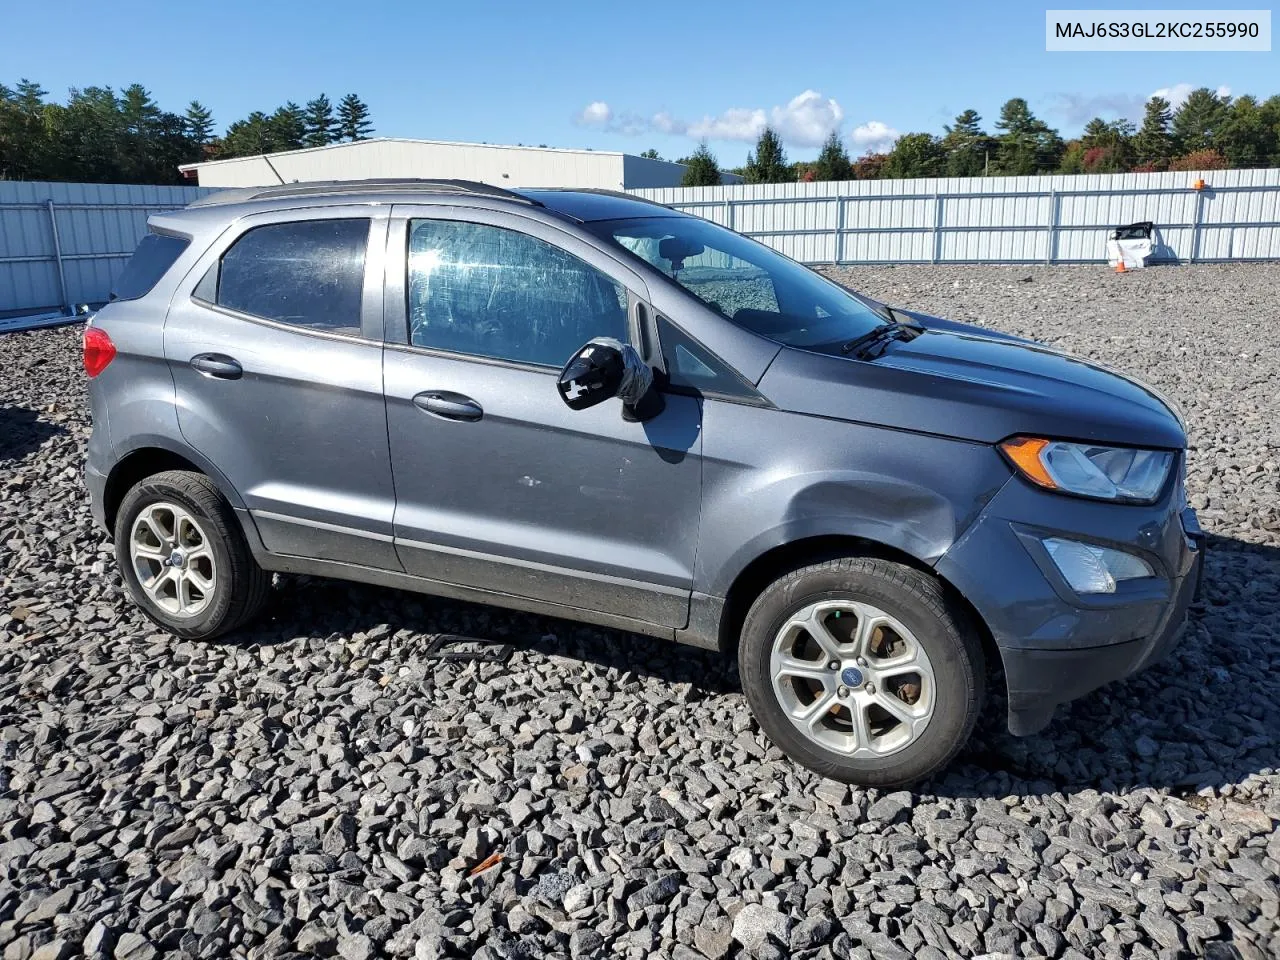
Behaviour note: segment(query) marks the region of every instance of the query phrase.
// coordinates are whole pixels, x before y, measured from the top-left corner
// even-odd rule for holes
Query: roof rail
[[[584,193],[615,197],[662,207],[666,209],[673,209],[670,205],[654,200],[623,191],[605,188],[585,187],[578,188],[574,187],[551,187],[537,189],[547,191]]]
[[[448,192],[513,200],[533,206],[543,206],[539,201],[507,189],[478,182],[453,179],[388,178],[359,180],[298,182],[273,186],[224,190],[194,201],[190,207],[200,207],[259,200],[355,193],[386,192]]]

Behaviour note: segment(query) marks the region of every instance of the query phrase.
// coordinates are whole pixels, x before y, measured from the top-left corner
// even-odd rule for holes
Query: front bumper
[[[982,516],[938,563],[938,572],[961,591],[983,617],[1000,650],[1008,692],[1009,730],[1016,735],[1031,735],[1046,726],[1059,706],[1159,661],[1179,640],[1187,611],[1198,591],[1203,568],[1204,536],[1178,485],[1163,501],[1151,506],[1118,505],[1065,497],[1039,491],[1015,478],[995,496]],[[1121,582],[1113,595],[1080,595],[1071,590],[1037,542],[1043,536],[1058,536],[1110,546],[1140,555],[1152,565],[1156,577]]]

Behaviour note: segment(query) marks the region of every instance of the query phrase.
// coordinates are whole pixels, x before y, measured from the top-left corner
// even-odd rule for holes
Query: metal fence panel
[[[0,315],[68,308],[75,303],[105,301],[112,283],[146,231],[147,218],[152,213],[179,208],[213,191],[200,187],[44,182],[0,181]]]
[[[806,263],[947,262],[1102,262],[1108,232],[1118,225],[1148,220],[1155,222],[1157,243],[1153,259],[1181,261],[1253,259],[1280,259],[1280,169],[1136,174],[856,181],[646,189],[630,192],[727,225]],[[1207,182],[1203,191],[1194,188],[1197,179]]]

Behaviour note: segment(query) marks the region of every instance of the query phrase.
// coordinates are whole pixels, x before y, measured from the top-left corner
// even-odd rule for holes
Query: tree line
[[[211,110],[193,99],[181,114],[162,110],[144,87],[136,83],[119,92],[105,86],[71,90],[65,103],[51,102],[40,84],[22,78],[14,89],[0,83],[0,179],[163,184],[181,183],[180,164],[367,139],[373,131],[369,108],[356,94],[347,94],[334,105],[324,93],[302,105],[289,101],[269,114],[257,110],[231,123],[219,137]]]
[[[1200,87],[1175,109],[1161,96],[1149,98],[1140,127],[1129,120],[1091,119],[1078,138],[1067,140],[1033,113],[1023,98],[1010,99],[1003,106],[993,132],[984,131],[980,115],[972,109],[962,111],[940,136],[925,131],[901,134],[889,152],[871,152],[852,160],[838,134],[833,130],[815,161],[789,163],[777,134],[766,127],[743,166],[727,170],[753,183],[866,179],[1176,171],[1280,166],[1280,94],[1261,101],[1250,95],[1231,98]],[[719,185],[721,168],[704,140],[693,154],[678,161],[687,165],[684,186]],[[645,153],[656,158],[657,150]]]

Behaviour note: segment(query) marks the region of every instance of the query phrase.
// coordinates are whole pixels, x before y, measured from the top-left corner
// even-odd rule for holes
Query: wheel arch
[[[131,488],[148,477],[167,470],[184,470],[204,475],[218,488],[219,492],[234,508],[241,509],[245,504],[228,481],[216,468],[195,451],[160,437],[143,437],[116,461],[108,473],[103,494],[103,506],[108,530],[113,530],[120,505]]]
[[[872,557],[908,566],[937,579],[947,594],[971,623],[979,635],[986,665],[995,675],[1000,691],[1004,691],[1003,665],[999,649],[987,624],[975,606],[956,585],[940,574],[934,566],[897,546],[862,536],[843,534],[823,534],[804,537],[779,544],[763,552],[744,566],[735,577],[726,595],[719,622],[718,647],[726,655],[735,655],[742,625],[751,606],[769,584],[795,569],[828,560],[851,556]]]

